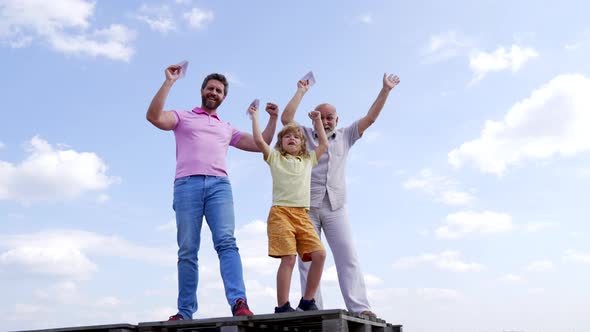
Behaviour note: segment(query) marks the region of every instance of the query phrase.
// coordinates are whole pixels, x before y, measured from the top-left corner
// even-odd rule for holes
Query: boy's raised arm
[[[250,115],[252,122],[252,134],[254,142],[263,154],[265,161],[270,153],[270,148],[263,137],[260,128],[258,118],[258,111],[256,106],[253,105],[249,107],[248,112]],[[266,103],[267,113],[269,109],[274,110],[278,110],[278,106],[272,103]]]
[[[299,80],[297,84],[297,90],[295,94],[286,106],[282,114],[281,119],[282,124],[285,125],[294,121],[295,113],[303,97],[309,88],[309,80]]]
[[[265,128],[262,133],[262,136],[265,142],[270,145],[272,141],[273,137],[275,133],[278,116],[278,106],[272,103],[267,103],[266,111],[269,115],[269,119]],[[273,105],[270,108],[269,105]]]
[[[315,150],[316,156],[318,161],[321,156],[328,148],[328,141],[321,119],[321,115],[319,111],[313,111],[308,114],[313,123],[314,129],[318,136],[318,145]]]

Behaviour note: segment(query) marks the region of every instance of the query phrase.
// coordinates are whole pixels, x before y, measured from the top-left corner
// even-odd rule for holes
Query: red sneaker
[[[169,317],[168,321],[175,321],[184,320],[183,316],[179,313],[178,313],[174,315]]]
[[[244,299],[240,298],[238,298],[234,304],[232,308],[232,312],[233,316],[252,316],[253,314],[249,309],[247,303]]]

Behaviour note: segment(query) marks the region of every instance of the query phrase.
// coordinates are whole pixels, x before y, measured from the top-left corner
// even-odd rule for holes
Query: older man
[[[390,92],[399,82],[398,76],[384,74],[382,88],[367,114],[345,128],[335,129],[339,121],[335,106],[326,103],[318,105],[315,110],[320,112],[323,125],[329,141],[329,150],[319,160],[317,166],[312,170],[311,189],[311,207],[309,213],[311,219],[317,232],[321,236],[323,230],[334,257],[340,288],[348,311],[372,317],[376,316],[371,310],[366,291],[364,280],[353,241],[351,227],[346,209],[346,195],[345,172],[347,156],[350,148],[377,119],[385,103]],[[309,88],[309,82],[300,80],[297,85],[297,91],[286,107],[281,117],[283,125],[292,122],[296,111],[303,97]],[[309,150],[315,149],[318,143],[317,136],[312,128],[303,127]],[[309,264],[299,260],[299,267],[302,290],[305,289]],[[320,289],[316,297],[318,307],[322,308]]]

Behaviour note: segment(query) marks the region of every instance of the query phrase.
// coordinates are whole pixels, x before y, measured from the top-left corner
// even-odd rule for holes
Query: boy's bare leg
[[[306,288],[302,299],[309,300],[313,299],[316,293],[320,283],[321,277],[326,256],[325,250],[319,250],[311,253],[311,257],[312,261],[308,272]]]
[[[295,254],[290,256],[282,256],[280,265],[277,274],[277,302],[279,307],[283,305],[289,301],[289,293],[292,273],[296,259]],[[320,275],[321,277],[321,270]]]

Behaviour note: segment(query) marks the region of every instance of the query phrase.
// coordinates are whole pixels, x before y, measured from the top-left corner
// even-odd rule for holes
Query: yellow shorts
[[[310,261],[312,252],[324,249],[320,239],[315,230],[309,218],[307,209],[302,207],[294,207],[272,206],[267,221],[267,230],[269,245],[269,256],[277,258],[284,256],[294,255],[299,254],[303,261]]]

